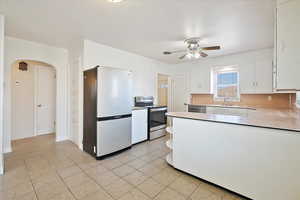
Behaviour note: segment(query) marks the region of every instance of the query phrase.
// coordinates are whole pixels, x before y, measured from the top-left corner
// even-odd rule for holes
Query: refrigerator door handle
[[[125,118],[129,118],[132,117],[132,114],[128,114],[126,115],[119,115],[113,116],[103,117],[99,117],[98,116],[97,121],[104,121],[113,120]]]

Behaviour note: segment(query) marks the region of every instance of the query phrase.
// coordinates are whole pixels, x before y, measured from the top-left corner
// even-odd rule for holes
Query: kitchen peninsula
[[[284,200],[282,199],[296,200],[300,200],[300,160],[299,156],[300,148],[300,125],[298,117],[300,113],[280,112],[282,115],[262,114],[258,114],[254,112],[246,117],[239,116],[221,115],[201,113],[179,112],[171,112],[166,115],[173,118],[173,148],[172,163],[173,167],[242,195],[251,199],[260,200]]]

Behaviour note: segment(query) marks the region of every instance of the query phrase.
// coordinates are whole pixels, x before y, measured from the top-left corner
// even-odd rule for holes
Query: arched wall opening
[[[46,134],[56,134],[56,84],[56,72],[55,68],[47,63],[30,60],[19,60],[13,63],[11,71],[12,71],[11,76],[11,141]]]
[[[69,130],[70,126],[69,103],[70,92],[69,87],[70,87],[68,74],[69,70],[69,62],[68,51],[65,49],[53,47],[46,45],[38,43],[15,38],[11,37],[5,37],[5,45],[4,70],[5,87],[4,88],[4,106],[3,104],[4,115],[3,148],[3,152],[6,153],[11,152],[11,85],[11,81],[12,65],[16,62],[22,60],[29,60],[41,62],[46,63],[52,66],[56,69],[56,77],[57,81],[56,90],[57,95],[56,100],[57,109],[56,110],[56,141],[68,140],[70,136]]]
[[[22,60],[31,60],[46,63],[54,67],[56,71],[56,108],[56,142],[70,139],[70,114],[69,110],[70,102],[70,94],[69,70],[70,70],[68,49],[59,48],[39,43],[16,38],[7,36],[4,39],[5,46],[3,78],[4,78],[3,97],[3,105],[1,106],[3,111],[3,127],[2,144],[3,153],[7,153],[12,151],[11,146],[11,133],[12,135],[11,126],[11,81],[12,65],[16,62]],[[4,163],[3,156],[0,154],[0,173],[3,172]]]

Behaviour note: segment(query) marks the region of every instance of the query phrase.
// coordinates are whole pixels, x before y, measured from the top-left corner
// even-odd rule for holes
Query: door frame
[[[167,104],[168,111],[172,111],[172,75],[170,74],[158,72],[156,74],[155,85],[155,89],[156,99],[159,99],[158,98],[158,81],[159,75],[163,75],[168,76],[168,106]],[[158,100],[157,100],[157,104],[158,102]]]
[[[38,134],[37,127],[38,122],[37,117],[37,111],[38,113],[37,104],[37,99],[38,89],[38,85],[35,81],[34,86],[34,118],[34,136],[44,135],[42,134]],[[47,66],[41,66],[44,67],[51,67],[55,72],[55,104],[55,112],[57,112],[57,106],[56,102],[57,96],[57,87],[56,70],[53,66],[49,65]],[[35,65],[34,67],[34,79],[37,80],[38,74],[38,69]],[[56,116],[55,114],[54,125],[54,130],[56,133]]]
[[[169,99],[169,95],[170,85],[170,81],[169,81],[171,77],[170,75],[163,73],[157,73],[156,84],[157,102],[158,100],[159,102],[159,91],[158,93],[159,87],[159,83],[158,85],[159,81],[159,76],[166,76],[168,80],[167,86],[168,84],[167,97],[167,107],[169,107],[169,102],[170,104]]]
[[[188,96],[189,89],[188,78],[188,74],[183,73],[181,74],[176,74],[171,76],[170,81],[170,85],[171,83],[170,88],[171,86],[170,95],[170,105],[171,111],[173,111],[175,110],[174,106],[175,102],[174,104],[175,98],[174,99],[175,90],[175,86],[174,81],[175,83],[175,79],[176,75],[178,77],[180,76],[184,78],[184,94],[185,102],[183,102],[188,104],[190,103],[189,94]],[[185,111],[187,111],[186,107],[185,106]]]

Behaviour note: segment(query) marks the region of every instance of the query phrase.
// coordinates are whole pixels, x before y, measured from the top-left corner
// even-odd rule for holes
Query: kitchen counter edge
[[[249,126],[253,127],[264,128],[280,130],[289,131],[299,134],[300,134],[300,126],[292,127],[287,127],[283,125],[272,125],[270,124],[264,125],[265,121],[253,120],[250,119],[246,117],[234,116],[225,115],[213,114],[198,113],[186,112],[168,112],[165,116],[171,117],[187,119],[194,120],[206,121],[210,122],[223,123],[237,125]]]

